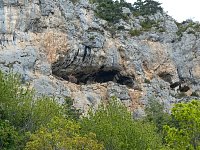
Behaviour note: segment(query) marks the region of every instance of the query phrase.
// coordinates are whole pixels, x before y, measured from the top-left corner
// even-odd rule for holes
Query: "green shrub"
[[[26,129],[29,131],[34,131],[38,129],[41,125],[43,125],[45,126],[51,119],[55,117],[55,116],[60,117],[64,116],[64,108],[53,99],[48,97],[42,97],[42,98],[35,100],[32,105],[30,112],[31,117],[30,115],[29,121],[26,125],[30,127]]]
[[[122,13],[122,7],[124,7],[129,8],[132,13],[136,16],[145,15],[151,15],[157,13],[159,10],[162,14],[163,10],[161,6],[160,7],[161,3],[151,0],[144,0],[146,1],[138,0],[133,5],[130,3],[128,3],[124,0],[117,1],[109,0],[90,0],[90,3],[96,3],[97,5],[95,12],[97,16],[103,19],[113,23],[117,22],[119,19],[123,19],[126,20],[130,17],[125,14]]]
[[[31,106],[31,102],[33,98],[33,96],[32,92],[31,92],[25,88],[22,87],[19,78],[20,78],[18,75],[14,74],[5,74],[0,71],[0,108],[2,113],[1,118],[2,119],[9,120],[11,123],[12,124],[18,127],[27,122],[27,117],[29,117],[29,112],[27,112],[27,109],[31,109],[30,106]]]
[[[81,121],[82,132],[85,133],[92,132],[96,134],[98,140],[103,142],[106,149],[113,150],[122,150],[126,149],[129,150],[135,149],[139,150],[146,149],[159,149],[161,146],[161,139],[160,139],[155,131],[154,132],[155,128],[151,123],[147,123],[139,121],[134,121],[131,116],[131,115],[124,106],[120,103],[114,98],[110,100],[109,100],[108,104],[99,106],[98,110],[94,113],[92,111],[90,112],[88,117],[83,118]]]
[[[189,21],[184,21],[181,23],[176,22],[177,28],[178,26],[178,31],[175,33],[178,35],[178,39],[181,40],[181,36],[182,37],[184,32],[189,28],[195,29],[193,30],[195,31],[188,31],[188,34],[195,34],[196,32],[200,32],[200,24],[198,23],[193,22],[192,20],[187,20]]]
[[[168,125],[164,126],[167,136],[165,138],[168,144],[168,146],[174,149],[180,150],[181,149],[196,150],[200,149],[200,105],[200,101],[196,100],[193,100],[193,101],[186,103],[181,103],[175,104],[175,105],[172,110],[172,116],[176,122],[176,126],[172,125]]]
[[[95,12],[96,15],[101,18],[108,21],[109,22],[115,23],[121,19],[127,20],[128,18],[128,16],[127,15],[122,13],[122,7],[126,7],[130,9],[131,10],[133,10],[132,4],[130,3],[128,3],[123,0],[119,1],[106,0],[90,0],[90,3],[96,3],[97,5]]]
[[[159,24],[154,21],[147,19],[145,21],[141,22],[141,24],[143,31],[148,31],[154,26],[159,26],[157,25]]]
[[[72,119],[78,121],[80,117],[81,113],[79,109],[78,111],[73,105],[73,100],[69,97],[68,96],[65,100],[64,104],[63,105],[64,112],[66,119]]]
[[[146,122],[153,122],[156,126],[159,133],[162,133],[163,129],[163,126],[168,124],[171,123],[171,119],[170,115],[164,112],[164,105],[159,103],[158,101],[154,99],[150,99],[148,102],[148,104],[146,108],[145,107],[145,111],[147,115],[145,119],[148,121]]]
[[[67,120],[64,118],[55,117],[51,119],[51,121],[45,126],[43,126],[33,134],[31,134],[30,139],[30,140],[26,145],[25,150],[43,150],[41,149],[48,150],[101,150],[103,149],[103,145],[98,143],[96,139],[95,138],[95,134],[90,133],[83,136],[80,135],[80,125],[74,121],[72,120]]]
[[[116,29],[120,30],[124,30],[126,28],[124,26],[120,26]]]
[[[53,117],[58,116],[63,116],[65,113],[63,106],[61,106],[52,98],[44,97],[40,98],[36,98],[33,91],[29,90],[27,86],[21,84],[20,76],[12,73],[6,74],[5,74],[0,71],[0,121],[6,122],[6,119],[9,123],[8,128],[14,135],[14,137],[10,134],[9,133],[9,137],[8,137],[6,133],[5,138],[2,136],[3,140],[6,141],[6,140],[10,141],[10,139],[9,138],[15,138],[20,139],[18,142],[21,142],[14,148],[18,149],[22,149],[26,142],[28,138],[28,136],[27,132],[33,132],[38,129],[42,125],[46,125]],[[3,144],[1,149],[5,149],[8,145]],[[8,132],[6,127],[5,130],[6,131],[2,130],[0,132]],[[1,125],[1,126],[5,124],[6,123],[2,124]]]
[[[159,26],[159,21],[155,22],[157,21],[153,21],[149,19],[144,19],[146,20],[142,22],[139,24],[143,27],[139,30],[135,29],[131,29],[129,32],[130,35],[133,36],[138,36],[142,34],[143,32],[147,32],[151,30],[152,28],[153,27],[154,27],[156,31],[161,32],[165,32],[165,29],[164,28]]]
[[[17,149],[20,139],[20,137],[14,126],[10,125],[9,121],[6,121],[0,120],[0,149],[3,150],[8,150],[12,149],[11,150],[15,148]]]
[[[145,78],[144,81],[144,83],[150,84],[151,82],[149,79]]]
[[[158,32],[163,33],[161,32],[166,32],[166,30],[162,27],[158,29]]]
[[[135,29],[131,29],[129,32],[130,35],[133,36],[138,36],[142,34],[142,31],[140,30]]]
[[[124,17],[123,16],[121,8],[119,4],[119,3],[108,0],[107,1],[99,2],[95,11],[96,15],[101,18],[108,21],[108,22],[112,22],[112,23],[116,22],[120,19]]]
[[[27,88],[29,87],[22,86],[20,79],[20,76],[11,73],[9,74],[5,74],[0,71],[0,109],[2,113],[1,115],[1,119],[4,120],[9,120],[11,124],[17,128],[18,130],[25,131],[33,131],[37,129],[40,125],[45,124],[53,117],[55,116],[59,116],[63,115],[64,112],[62,107],[57,103],[56,103],[54,99],[46,97],[39,98],[35,98],[34,94],[35,93]]]

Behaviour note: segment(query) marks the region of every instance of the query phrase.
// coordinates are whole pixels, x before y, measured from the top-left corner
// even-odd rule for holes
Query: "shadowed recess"
[[[127,87],[132,88],[134,85],[134,77],[130,76],[125,76],[121,75],[119,71],[117,70],[100,70],[93,73],[86,73],[88,74],[81,72],[75,74],[71,74],[63,75],[59,76],[57,73],[56,75],[70,82],[78,84],[86,84],[101,83],[105,83],[111,81],[122,85],[126,85]]]

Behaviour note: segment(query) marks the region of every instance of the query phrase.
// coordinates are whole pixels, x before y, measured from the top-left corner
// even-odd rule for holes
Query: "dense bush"
[[[164,126],[166,133],[166,140],[168,144],[168,146],[174,149],[178,149],[177,150],[181,149],[196,150],[200,149],[200,101],[194,100],[188,103],[179,103],[174,106],[172,110],[172,116],[176,122],[176,125],[168,125]]]
[[[122,13],[122,11],[121,6],[122,8],[122,3],[120,3],[117,1],[113,2],[115,1],[109,0],[103,0],[101,1],[96,1],[98,4],[96,9],[95,12],[97,16],[103,19],[113,23],[117,22],[119,19],[127,17]]]
[[[54,99],[46,97],[39,98],[35,98],[34,95],[33,91],[29,90],[27,86],[25,87],[21,84],[19,75],[13,74],[4,74],[0,71],[0,109],[2,113],[0,117],[5,120],[9,120],[11,124],[15,126],[18,129],[22,131],[33,131],[39,127],[40,125],[45,124],[53,117],[56,116],[61,116],[63,112],[62,111],[62,107],[54,101]]]
[[[43,126],[33,134],[31,135],[30,140],[26,145],[25,150],[37,150],[41,149],[54,150],[101,150],[103,149],[103,145],[98,143],[95,139],[95,134],[90,133],[83,136],[80,135],[80,125],[74,121],[72,120],[66,120],[65,118],[61,118],[55,117],[45,126]]]
[[[9,125],[7,125],[9,130],[5,130],[5,132],[10,132],[9,135],[9,138],[13,139],[13,142],[10,142],[9,146],[14,146],[16,150],[17,149],[22,149],[23,146],[28,138],[26,133],[29,132],[33,132],[38,129],[41,125],[46,125],[49,121],[52,118],[56,116],[62,116],[64,113],[62,107],[51,98],[44,97],[42,98],[37,98],[34,96],[34,92],[28,89],[28,86],[24,86],[22,85],[20,80],[20,76],[17,75],[12,73],[8,74],[5,74],[0,71],[0,118],[1,126],[2,126],[9,123]],[[14,138],[18,139],[18,142],[22,142],[20,144],[16,145],[14,144],[16,143]],[[2,147],[2,149],[7,147],[4,143]],[[6,137],[9,134],[4,133]],[[4,132],[2,129],[0,132]]]
[[[29,90],[27,87],[23,87],[20,81],[20,76],[13,74],[5,74],[0,72],[0,132],[0,149],[22,149],[26,144],[26,149],[52,149],[56,148],[61,150],[62,149],[103,149],[103,144],[98,144],[95,139],[95,135],[91,133],[83,136],[79,136],[79,132],[80,128],[77,122],[70,119],[74,119],[78,120],[79,114],[72,106],[71,99],[67,98],[64,104],[60,105],[53,99],[48,97],[36,98],[33,91]]]
[[[115,150],[134,149],[138,150],[143,149],[159,149],[161,146],[161,139],[157,136],[159,135],[155,132],[155,128],[152,124],[134,120],[132,119],[131,115],[124,106],[115,99],[113,99],[109,101],[107,105],[101,105],[98,110],[94,113],[92,111],[90,112],[88,117],[82,119],[81,125],[82,129],[82,132],[86,133],[89,132],[93,132],[96,134],[97,138],[99,141],[103,141],[105,148],[109,150]]]
[[[16,148],[19,143],[20,139],[20,137],[14,126],[10,125],[9,121],[6,121],[0,120],[0,149],[3,150],[12,149]]]

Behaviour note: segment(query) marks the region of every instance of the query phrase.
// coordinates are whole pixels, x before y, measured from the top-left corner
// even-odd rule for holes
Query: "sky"
[[[165,12],[168,12],[168,15],[172,16],[175,19],[179,22],[181,22],[187,19],[192,19],[194,21],[199,21],[200,23],[200,0],[154,0],[163,4],[161,5],[164,9]],[[126,0],[128,2],[133,3],[137,0]]]

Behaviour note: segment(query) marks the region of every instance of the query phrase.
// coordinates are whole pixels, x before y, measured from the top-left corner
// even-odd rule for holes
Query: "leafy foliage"
[[[194,36],[196,32],[200,32],[200,24],[198,23],[196,23],[191,20],[188,20],[184,21],[181,23],[176,22],[177,28],[178,26],[178,31],[176,33],[178,37],[178,40],[181,40],[181,38],[183,35],[183,33],[187,31],[188,34],[194,34]],[[188,31],[186,30],[188,30],[189,27],[191,29]]]
[[[137,0],[133,5],[130,3],[128,3],[124,0],[117,1],[109,0],[90,0],[91,3],[96,3],[97,5],[97,6],[95,11],[97,16],[103,19],[113,23],[117,22],[119,19],[123,19],[126,20],[128,16],[124,15],[122,11],[122,7],[124,7],[129,8],[132,13],[137,16],[142,15],[149,15],[157,13],[158,11],[163,12],[163,10],[161,6],[160,7],[161,3],[158,2],[153,0],[147,0],[143,1],[141,0]]]
[[[121,7],[122,7],[122,4],[117,1],[113,2],[115,1],[109,0],[104,0],[100,1],[95,1],[99,3],[98,4],[95,13],[96,11],[96,15],[101,18],[108,21],[113,23],[118,21],[119,19],[124,18],[126,17],[123,15]]]
[[[151,15],[157,13],[158,11],[162,13],[163,12],[163,8],[161,7],[161,3],[158,2],[153,0],[147,0],[143,1],[141,0],[137,0],[133,5],[134,10],[133,14],[138,15]]]
[[[34,97],[34,92],[30,90],[26,87],[21,84],[20,76],[11,73],[9,74],[5,74],[0,71],[0,118],[1,126],[7,125],[8,127],[3,130],[0,131],[5,132],[5,136],[9,135],[10,136],[6,138],[11,138],[15,141],[13,138],[17,136],[18,142],[22,142],[16,146],[14,142],[10,142],[9,146],[10,146],[14,145],[15,149],[22,149],[25,143],[28,138],[27,136],[27,132],[33,132],[38,129],[41,125],[46,125],[49,121],[52,118],[56,116],[63,116],[64,112],[63,107],[58,104],[54,99],[45,97],[39,98]],[[2,144],[2,149],[8,147],[4,144]],[[7,134],[8,131],[12,133]],[[9,125],[6,124],[8,124],[9,121]]]
[[[103,149],[103,144],[98,144],[95,138],[95,134],[91,133],[86,134],[83,136],[79,136],[80,125],[71,119],[78,120],[80,114],[72,105],[71,99],[67,98],[63,105],[58,104],[53,98],[45,97],[38,98],[34,96],[34,92],[21,84],[20,76],[11,73],[9,74],[5,74],[0,71],[0,149],[6,150],[19,149],[24,149],[26,144],[26,149],[54,149],[55,146],[61,149],[93,149]]]
[[[2,113],[0,117],[5,120],[9,120],[11,124],[15,126],[19,129],[25,131],[33,131],[39,127],[40,125],[45,124],[52,118],[55,116],[61,116],[63,112],[62,111],[62,107],[51,98],[46,97],[38,98],[34,98],[34,92],[30,90],[26,87],[21,86],[20,78],[18,75],[10,73],[11,74],[5,74],[0,71],[0,109]]]
[[[19,135],[14,126],[10,125],[11,124],[7,121],[0,120],[0,149],[4,150],[5,148],[5,150],[9,149],[13,149],[17,147],[16,146],[19,144],[20,138],[19,140]]]
[[[170,115],[164,112],[164,105],[159,103],[158,101],[154,99],[150,99],[146,108],[145,111],[147,115],[146,118],[148,121],[149,122],[153,122],[156,126],[158,130],[158,132],[162,132],[163,130],[163,126],[170,123],[171,119]]]
[[[32,98],[33,100],[33,96],[32,93],[27,90],[28,89],[22,87],[19,78],[19,76],[12,74],[8,74],[6,75],[1,72],[0,73],[0,109],[2,114],[0,115],[1,119],[6,119],[10,121],[11,123],[16,125],[17,126],[23,126],[27,121],[25,118],[29,116],[27,109],[30,109]]]
[[[200,101],[194,100],[188,103],[180,103],[176,104],[172,110],[172,116],[177,122],[176,126],[172,126],[168,125],[164,126],[166,133],[167,133],[166,140],[169,146],[173,148],[178,150],[181,149],[186,149],[195,150],[200,149],[200,105]]]
[[[95,133],[99,141],[103,141],[104,144],[106,149],[114,149],[112,150],[118,149],[116,150],[123,149],[148,149],[148,148],[152,149],[156,149],[160,148],[161,144],[161,141],[156,133],[155,131],[154,133],[155,127],[151,124],[133,120],[130,113],[129,113],[125,107],[114,98],[109,101],[107,105],[103,105],[99,106],[99,108],[94,114],[92,111],[89,113],[89,117],[83,118],[82,123],[81,121],[81,126],[84,133],[91,132]]]
[[[90,134],[82,136],[80,136],[80,125],[74,121],[72,120],[67,120],[64,118],[60,118],[56,117],[51,120],[52,121],[46,125],[48,126],[43,126],[33,134],[31,135],[30,140],[26,145],[26,146],[25,150],[40,150],[45,149],[52,150],[56,149],[57,150],[61,150],[65,149],[72,150],[101,150],[103,149],[103,145],[98,143],[95,139],[95,134],[90,133]]]
[[[77,121],[79,120],[81,114],[80,110],[77,110],[73,105],[73,100],[69,97],[68,96],[65,100],[64,104],[63,105],[64,113],[67,119],[73,119]]]
[[[142,31],[140,30],[135,29],[131,29],[129,32],[130,35],[133,36],[137,36],[141,35]]]
[[[152,30],[153,29],[156,31],[161,32],[165,32],[165,29],[159,25],[160,21],[154,21],[147,18],[142,22],[139,24],[143,27],[141,29],[137,30],[138,29],[133,30],[133,29],[129,31],[129,34],[132,36],[138,36],[142,34],[143,32],[147,32]]]

